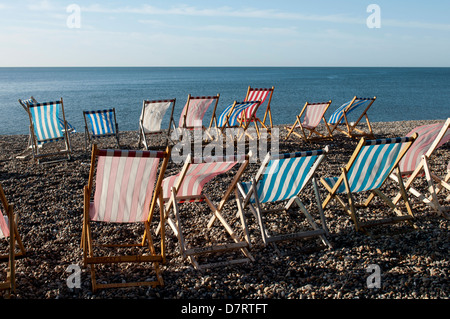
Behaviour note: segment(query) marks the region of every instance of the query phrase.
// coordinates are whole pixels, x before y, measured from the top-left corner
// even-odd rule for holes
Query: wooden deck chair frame
[[[253,88],[249,85],[246,96],[244,101],[256,100],[260,100],[260,99],[256,98],[253,97],[255,96],[251,93],[253,92],[257,92],[254,94],[258,95],[258,93],[265,92],[267,92],[267,95],[265,99],[261,100],[262,105],[267,98],[268,100],[266,108],[262,122],[256,115],[256,113],[247,120],[252,121],[259,122],[263,128],[265,128],[270,134],[273,127],[272,117],[271,110],[271,103],[272,97],[274,90],[274,85],[270,88]],[[267,117],[268,118],[270,123],[270,127],[269,128],[266,124]]]
[[[448,174],[443,178],[440,177],[433,173],[429,164],[429,160],[437,148],[448,141],[449,137],[448,136],[450,128],[450,118],[448,118],[443,125],[436,137],[432,142],[426,152],[422,156],[420,161],[413,171],[408,171],[402,170],[402,178],[406,179],[404,186],[407,192],[415,196],[415,198],[429,206],[441,216],[449,220],[450,216],[450,206],[445,206],[441,204],[437,196],[444,189],[450,192],[450,185],[448,182],[450,174]],[[428,195],[422,193],[413,187],[413,182],[423,176],[424,175],[427,185]],[[395,205],[401,198],[401,194],[397,194],[393,201]],[[395,175],[391,175],[390,178],[398,182],[398,177]],[[419,143],[420,138],[422,137],[426,138],[426,136],[419,134],[417,143]],[[417,128],[410,132],[415,132]]]
[[[241,177],[249,162],[249,156],[236,157],[218,157],[202,158],[199,163],[228,161],[231,158],[235,160],[243,160],[239,168],[220,201],[216,206],[203,189],[200,195],[190,196],[179,196],[178,192],[182,186],[186,175],[191,165],[198,163],[199,159],[192,157],[189,153],[180,172],[171,189],[171,196],[163,198],[166,218],[168,224],[179,240],[181,254],[184,259],[188,259],[195,269],[202,270],[208,268],[224,266],[254,261],[254,259],[249,250],[251,246],[247,224],[242,210],[242,206],[237,196],[237,184]],[[207,229],[211,228],[217,219],[231,238],[232,242],[199,247],[187,247],[183,227],[182,228],[183,220],[180,211],[179,203],[196,203],[205,201],[210,210],[212,215],[207,224]],[[244,235],[244,238],[240,238],[223,216],[224,206],[228,200],[233,191],[235,192],[238,210],[237,214],[239,217]],[[197,260],[198,256],[204,256],[209,254],[229,252],[231,251],[239,251],[243,254],[243,258],[240,258],[224,261],[206,263],[202,264]]]
[[[68,124],[65,118],[63,98],[60,98],[60,100],[48,102],[40,102],[31,104],[27,102],[26,103],[30,124],[31,141],[33,157],[37,163],[41,163],[41,159],[56,156],[65,155],[66,159],[59,159],[46,162],[47,163],[52,163],[58,161],[71,159],[71,152],[72,152],[70,140],[68,132]],[[59,105],[62,116],[63,127],[59,127],[60,123],[60,118],[57,116],[51,120],[54,126],[54,130],[58,131],[58,126],[61,133],[61,136],[52,136],[53,132],[45,132],[41,127],[35,126],[34,121],[35,117],[33,115],[41,113],[36,109],[43,107],[49,107],[53,105]],[[48,143],[58,142],[63,141],[66,148],[55,152],[43,152],[44,145]],[[36,133],[40,131],[42,133]]]
[[[173,99],[157,100],[144,100],[143,103],[141,115],[139,122],[139,139],[138,144],[140,147],[143,143],[144,148],[147,150],[149,149],[149,143],[148,136],[159,134],[164,135],[166,139],[166,147],[171,139],[170,137],[172,126],[174,126],[174,119],[173,117],[176,100],[174,97]],[[168,107],[170,110],[170,117],[167,132],[164,132],[163,130],[147,131],[146,133],[144,122],[144,116],[145,109],[153,104],[157,104],[160,103],[171,103]]]
[[[28,143],[26,148],[22,153],[15,157],[22,159],[26,157],[24,154],[33,147],[33,145],[32,134],[30,130],[29,134]],[[32,103],[28,103],[30,104],[33,104],[38,103],[36,99],[32,96],[27,100],[18,99],[18,100],[20,104],[24,109],[28,114],[27,101]]]
[[[329,234],[322,208],[319,190],[317,183],[316,171],[329,150],[328,145],[325,149],[320,150],[281,154],[272,157],[269,152],[264,159],[256,175],[250,183],[239,183],[238,188],[244,208],[248,207],[255,217],[258,223],[264,245],[273,244],[277,242],[283,241],[313,238],[320,238],[324,245],[333,248],[327,238]],[[300,186],[300,190],[297,193],[279,201],[285,203],[284,207],[271,209],[263,209],[265,203],[261,203],[257,192],[258,185],[269,168],[269,162],[274,161],[275,165],[283,165],[279,160],[282,162],[293,158],[297,159],[302,157],[306,160],[299,165],[306,163],[310,165],[308,171],[304,170],[302,172],[300,166],[295,166],[299,169],[293,174],[287,174],[295,180]],[[264,216],[271,213],[287,212],[292,208],[294,203],[298,206],[299,212],[302,213],[313,230],[304,230],[296,232],[274,235],[269,234]],[[316,204],[320,217],[322,227],[319,227],[314,219],[301,200],[300,196],[305,187],[311,182],[315,195]],[[264,201],[270,204],[275,202],[272,200]],[[250,185],[244,190],[243,184]],[[304,179],[301,185],[300,184],[301,180],[297,180],[296,178]],[[280,183],[286,183],[288,180],[284,180]],[[310,157],[310,162],[305,158]],[[278,186],[273,190],[279,190]],[[285,191],[290,192],[290,188]],[[253,197],[253,203],[250,201]],[[270,196],[274,195],[271,192]]]
[[[117,145],[120,149],[119,130],[119,126],[116,117],[115,107],[110,109],[107,109],[90,111],[84,110],[83,114],[85,125],[85,147],[87,150],[88,145],[92,145],[92,140],[94,139],[103,138],[114,137],[117,143]],[[94,125],[90,119],[88,120],[86,116],[88,114],[99,114],[110,112],[114,115],[113,116],[114,123],[111,124],[114,126],[114,133],[105,133],[95,134],[93,130],[93,125]],[[88,129],[91,128],[92,132]]]
[[[328,192],[328,194],[322,204],[323,211],[333,198],[343,207],[345,211],[351,218],[357,231],[367,232],[367,228],[380,225],[400,223],[406,221],[412,225],[411,221],[414,217],[404,186],[403,182],[398,183],[400,191],[406,207],[407,213],[402,212],[398,207],[398,204],[394,204],[391,199],[380,191],[386,181],[395,169],[397,175],[401,175],[398,163],[410,147],[417,137],[417,133],[412,136],[400,138],[381,139],[373,140],[366,140],[366,138],[361,138],[354,152],[346,166],[342,168],[342,172],[334,184],[330,184],[325,178],[321,177],[321,182]],[[353,194],[358,193],[351,191],[349,179],[347,173],[352,169],[364,147],[368,146],[388,144],[399,143],[403,144],[389,171],[385,172],[384,179],[378,181],[378,187],[369,189],[361,192],[371,192],[362,206],[367,207],[376,195],[384,202],[395,212],[397,216],[382,218],[377,217],[367,221],[360,221],[357,215],[356,204]],[[348,198],[345,200],[340,197],[338,192],[343,183],[346,191],[340,192]],[[366,176],[374,172],[373,171],[363,170]]]
[[[377,97],[369,98],[359,98],[355,95],[354,98],[350,101],[348,106],[344,108],[336,123],[332,124],[329,120],[328,122],[331,127],[331,131],[332,133],[336,130],[342,133],[351,138],[366,137],[374,138],[374,136],[367,112],[375,101]],[[356,101],[365,101],[367,100],[371,100],[355,122],[349,122],[348,117],[349,112],[351,112],[354,105]],[[365,118],[367,126],[368,131],[361,130],[357,127],[363,118]],[[344,120],[345,129],[340,128],[339,125],[341,125],[342,120]]]
[[[194,130],[200,128],[196,126],[187,125],[187,115],[189,114],[190,106],[190,102],[193,100],[197,100],[201,99],[208,100],[215,100],[210,104],[214,103],[213,111],[213,115],[210,122],[210,126],[213,121],[214,117],[217,107],[220,96],[219,92],[216,96],[193,96],[189,93],[188,96],[187,101],[184,107],[180,116],[180,120],[179,122],[178,129],[173,128],[176,131],[187,129],[188,130]],[[201,126],[202,131],[208,132],[207,128],[202,123]],[[179,140],[183,136],[182,132],[178,134]],[[203,122],[204,113],[202,119]],[[208,110],[209,108],[211,106],[208,106]],[[205,114],[207,110],[206,108]],[[208,137],[212,138],[211,136]]]
[[[94,243],[92,232],[90,212],[91,197],[93,193],[93,188],[96,160],[101,153],[110,152],[118,152],[122,153],[122,150],[99,150],[95,143],[92,147],[91,165],[88,183],[84,188],[84,212],[81,245],[83,252],[83,260],[84,266],[90,265],[92,289],[95,293],[98,289],[113,288],[122,288],[138,286],[153,286],[164,285],[164,283],[159,265],[166,262],[165,241],[165,234],[164,229],[160,229],[160,252],[157,252],[150,228],[153,218],[157,218],[155,211],[158,200],[162,200],[161,191],[161,183],[170,157],[171,147],[167,146],[166,151],[127,151],[131,153],[143,152],[152,153],[149,157],[156,157],[162,159],[162,164],[158,163],[160,167],[159,172],[156,172],[156,182],[153,191],[151,201],[148,208],[148,216],[147,220],[143,222],[145,228],[141,243],[114,243],[102,245]],[[103,283],[101,284],[96,281],[96,274],[95,265],[103,264],[110,265],[121,263],[152,263],[156,274],[156,280],[152,281],[142,281],[123,283]],[[94,248],[99,246],[106,247],[114,247],[118,249],[125,249],[131,247],[146,249],[145,253],[139,254],[127,254],[103,255],[101,256],[95,255]],[[160,209],[159,223],[164,224],[164,211]],[[137,155],[130,154],[129,158]]]
[[[301,138],[305,141],[309,141],[327,139],[334,139],[330,128],[324,116],[326,112],[331,104],[331,99],[327,102],[312,103],[306,102],[301,111],[299,115],[296,116],[296,120],[293,125],[289,127],[284,127],[288,132],[286,138],[286,140],[293,134]],[[323,134],[317,131],[316,129],[320,121],[314,126],[304,126],[301,119],[310,109],[322,105],[326,105],[321,113],[320,119],[323,121],[328,133],[327,134]],[[299,127],[302,134],[296,132],[295,129]],[[313,133],[317,135],[317,137],[313,137]],[[310,133],[305,132],[306,129]]]
[[[0,211],[1,217],[10,234],[2,234],[2,238],[9,237],[8,254],[0,254],[0,261],[7,261],[8,263],[7,272],[5,280],[0,283],[0,290],[7,290],[7,297],[9,297],[11,293],[15,293],[16,289],[15,273],[16,265],[16,259],[19,257],[23,257],[26,255],[26,251],[17,228],[13,205],[8,203],[5,194],[1,185],[0,186],[0,200],[2,205]],[[6,213],[7,219],[4,218]],[[16,249],[16,245],[19,250]]]

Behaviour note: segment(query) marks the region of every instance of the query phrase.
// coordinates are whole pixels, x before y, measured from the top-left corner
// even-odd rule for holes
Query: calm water
[[[80,132],[85,131],[82,110],[93,110],[115,106],[120,130],[137,130],[139,117],[143,99],[159,99],[176,98],[175,120],[177,123],[188,94],[198,96],[220,94],[218,108],[219,112],[235,100],[243,101],[248,85],[255,87],[276,87],[271,101],[274,124],[292,123],[306,101],[313,102],[333,101],[327,113],[327,118],[336,108],[356,95],[360,97],[378,97],[368,113],[371,121],[431,120],[450,118],[450,68],[208,68],[150,68],[0,68],[0,135],[9,134],[27,134],[29,122],[27,115],[18,102],[18,98],[27,99],[32,95],[40,102],[56,100],[63,97],[67,120]],[[212,114],[212,109],[205,115],[204,124],[208,124]]]

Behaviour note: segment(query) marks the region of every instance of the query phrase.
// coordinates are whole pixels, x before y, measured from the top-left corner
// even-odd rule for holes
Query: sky
[[[214,0],[114,1],[0,0],[0,67],[107,66],[334,66],[365,66],[450,67],[450,0],[411,1],[395,0],[306,0],[250,0]]]

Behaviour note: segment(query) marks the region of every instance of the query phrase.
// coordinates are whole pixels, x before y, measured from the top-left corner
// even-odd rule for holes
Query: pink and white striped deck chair
[[[303,139],[310,142],[316,139],[333,139],[332,133],[330,128],[324,116],[327,110],[331,103],[331,100],[327,102],[313,103],[306,102],[301,112],[296,118],[296,120],[293,125],[289,127],[285,127],[288,132],[286,138],[287,140],[292,133]],[[327,133],[321,133],[317,131],[317,127],[322,120],[327,130]],[[296,128],[300,128],[302,134],[297,133],[295,130]],[[311,136],[315,134],[319,136],[315,138]],[[309,131],[308,135],[306,134],[305,129]],[[301,119],[303,115],[303,120]]]
[[[163,194],[163,199],[165,203],[166,218],[170,227],[179,239],[181,255],[192,263],[196,269],[202,269],[251,261],[255,260],[248,250],[250,243],[246,222],[241,209],[241,204],[237,198],[238,212],[237,216],[240,220],[243,234],[241,237],[232,227],[236,222],[229,223],[226,218],[236,218],[236,213],[225,217],[223,213],[224,207],[233,191],[237,192],[236,186],[249,162],[248,155],[242,156],[212,157],[195,159],[189,154],[180,173],[165,178],[162,184]],[[205,190],[207,183],[212,181],[216,176],[225,174],[234,168],[239,163],[239,167],[227,189],[217,205],[214,204]],[[187,244],[186,240],[194,236],[185,237],[189,227],[182,227],[189,223],[195,211],[191,206],[199,202],[205,202],[212,213],[212,217],[206,216],[205,225],[197,224],[190,226],[196,234]],[[224,227],[233,242],[217,243],[216,239],[207,234],[210,244],[201,242],[199,234],[212,227],[217,218],[219,225]],[[197,258],[201,255],[237,251],[243,252],[244,258],[235,258],[217,262],[200,264]],[[190,209],[181,212],[179,204],[188,204]],[[203,218],[204,209],[200,213]],[[172,211],[174,216],[170,216]]]
[[[162,200],[161,184],[171,151],[170,146],[164,151],[105,150],[98,149],[94,143],[92,151],[91,165],[88,185],[84,187],[84,215],[82,239],[84,266],[90,265],[91,271],[92,288],[94,292],[98,289],[114,287],[147,286],[163,285],[163,281],[158,264],[165,262],[165,239],[164,228],[160,233],[160,252],[156,251],[155,244],[150,231],[150,226],[154,218],[160,223],[164,223],[164,215],[161,209],[159,219],[155,213],[157,199]],[[141,263],[145,262],[153,263],[157,279],[123,283],[111,283],[101,284],[97,283],[94,265],[99,264]],[[103,245],[104,239],[98,238],[98,243],[94,244],[92,228],[101,231],[105,226],[115,230],[120,229],[124,232],[126,225],[142,224],[143,228],[143,240],[139,243],[123,243],[127,240],[123,238],[114,241],[124,240],[124,242]],[[114,251],[110,252],[106,247],[115,247]],[[163,163],[158,173],[159,164],[162,159]],[[93,201],[90,199],[95,187]],[[144,250],[139,252],[134,250]]]
[[[18,232],[13,211],[13,206],[9,204],[4,193],[2,186],[0,185],[0,239],[9,239],[8,252],[9,253],[0,255],[0,261],[8,261],[7,274],[5,280],[0,283],[0,290],[7,290],[9,295],[16,290],[15,279],[15,275],[16,257],[20,257],[25,255],[26,251],[22,243],[21,238]],[[18,245],[19,251],[16,251],[16,244]]]
[[[181,113],[177,131],[179,137],[183,136],[183,130],[185,129],[192,130],[197,129],[206,130],[206,128],[203,124],[203,119],[207,110],[214,103],[213,115],[215,113],[220,95],[219,93],[215,96],[192,96],[189,93],[187,101]]]
[[[272,113],[270,109],[270,104],[272,101],[272,97],[274,89],[273,85],[271,88],[253,88],[249,85],[247,92],[247,96],[246,94],[244,102],[251,101],[261,101],[260,105],[264,105],[264,103],[267,99],[267,104],[266,109],[264,113],[264,117],[262,121],[257,117],[255,112],[251,109],[245,110],[245,120],[248,121],[253,122],[253,121],[261,123],[262,126],[270,132],[270,130],[273,126],[272,121]],[[270,129],[266,124],[267,117],[269,117]]]
[[[399,164],[400,169],[403,177],[408,179],[405,183],[405,189],[419,200],[433,208],[439,214],[448,219],[449,217],[450,206],[442,206],[438,198],[439,192],[444,188],[450,191],[450,186],[448,183],[448,176],[445,178],[441,178],[434,174],[430,168],[429,161],[435,150],[450,141],[450,117],[443,123],[438,123],[419,126],[414,129],[406,135],[410,136],[417,132],[419,136]],[[412,184],[424,175],[428,185],[428,195],[423,194]],[[393,202],[395,203],[401,198],[398,193]],[[391,176],[391,179],[397,180],[397,176]]]

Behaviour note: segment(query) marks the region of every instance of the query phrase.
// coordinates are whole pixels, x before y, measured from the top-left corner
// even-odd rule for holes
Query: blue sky
[[[364,1],[358,0],[272,1],[260,0],[194,1],[190,0],[170,1],[89,1],[23,0],[7,1],[1,0],[0,5],[0,66],[277,66],[435,66],[450,67],[450,1],[438,0],[418,1],[374,0]],[[369,28],[366,21],[375,11],[367,12],[369,4],[376,4],[380,10],[379,28]],[[79,10],[79,24],[74,24],[76,11],[66,11],[70,4],[75,4]]]

